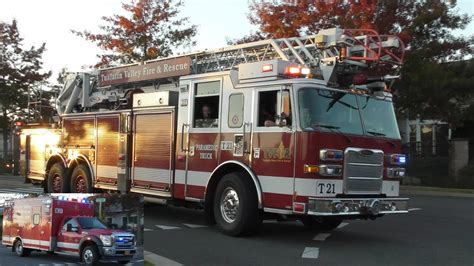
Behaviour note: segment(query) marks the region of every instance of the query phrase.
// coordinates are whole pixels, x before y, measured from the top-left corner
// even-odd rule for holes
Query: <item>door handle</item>
[[[180,147],[182,152],[187,152],[188,150],[188,137],[187,140],[186,147],[184,147],[184,129],[185,127],[189,127],[189,124],[187,124],[183,123],[181,129],[181,145]]]
[[[250,128],[249,133],[251,133],[252,127],[252,123],[250,122],[245,122],[243,125],[243,150],[244,154],[250,153],[249,145],[247,144],[246,137],[246,127],[248,126]]]

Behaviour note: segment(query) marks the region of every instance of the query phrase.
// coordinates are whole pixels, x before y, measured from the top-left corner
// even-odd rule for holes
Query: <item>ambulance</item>
[[[128,263],[133,257],[136,252],[135,241],[135,236],[127,232],[110,229],[94,216],[94,205],[85,199],[79,200],[65,200],[65,197],[39,196],[41,197],[17,199],[5,202],[3,221],[3,227],[2,244],[8,247],[19,256],[26,257],[33,251],[44,251],[49,254],[62,253],[78,255],[85,265],[95,265],[99,260],[116,261],[122,264]]]

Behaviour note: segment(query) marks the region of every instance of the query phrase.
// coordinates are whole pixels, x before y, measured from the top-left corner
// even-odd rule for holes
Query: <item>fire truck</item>
[[[61,199],[49,196],[42,196],[35,198],[26,198],[7,201],[4,208],[2,244],[12,248],[12,252],[14,252],[19,256],[27,256],[33,251],[45,251],[52,255],[56,252],[79,255],[82,262],[88,265],[94,265],[100,259],[118,261],[123,264],[128,263],[136,252],[134,235],[130,233],[108,229],[101,221],[94,217],[94,205],[85,199],[76,201],[68,200],[63,195]]]
[[[399,197],[399,184],[404,175],[406,157],[401,152],[401,142],[392,100],[391,85],[399,76],[405,48],[399,37],[382,35],[372,30],[348,30],[332,28],[311,36],[265,40],[105,69],[70,75],[57,99],[57,108],[62,118],[58,129],[36,129],[36,133],[22,135],[24,168],[27,179],[42,183],[47,192],[91,192],[97,189],[144,194],[148,200],[170,204],[195,205],[203,208],[207,220],[217,223],[220,229],[231,236],[254,232],[267,215],[298,219],[307,225],[330,229],[335,227],[345,219],[381,217],[386,214],[407,213],[408,199]],[[32,140],[43,136],[47,136],[42,141]]]

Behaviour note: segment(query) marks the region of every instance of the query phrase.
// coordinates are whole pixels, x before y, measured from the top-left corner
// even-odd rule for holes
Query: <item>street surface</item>
[[[307,229],[298,222],[288,222],[264,221],[261,232],[254,237],[235,238],[224,235],[215,227],[205,225],[202,211],[149,204],[145,208],[145,249],[160,258],[167,265],[174,262],[187,265],[371,265],[474,265],[474,198],[420,195],[410,195],[410,214],[386,216],[374,221],[351,220],[344,223],[337,229],[331,232],[321,232],[315,229]],[[0,265],[51,265],[61,263],[67,265],[77,263],[78,258],[61,255],[52,257],[42,253],[33,253],[29,258],[19,258],[4,247],[0,249]],[[43,188],[25,183],[22,177],[0,176],[0,193],[41,193]]]
[[[77,265],[84,265],[79,262],[79,256],[75,256],[64,254],[49,255],[44,252],[33,252],[27,257],[18,257],[15,253],[11,252],[11,248],[7,248],[4,246],[0,246],[0,266],[10,266],[14,265],[23,266],[57,266],[66,265],[70,266]],[[125,265],[129,265],[138,266],[144,264],[143,255],[143,249],[139,247],[139,250],[132,261]],[[97,265],[100,266],[105,266],[114,264],[119,265],[113,262],[102,262]]]
[[[25,183],[24,177],[7,175],[0,175],[0,193],[43,193],[43,188],[39,185],[34,185],[30,183]]]
[[[215,226],[205,226],[201,211],[167,206],[149,205],[145,207],[145,246],[146,250],[177,263],[189,265],[362,265],[474,265],[474,198],[461,198],[437,196],[411,196],[411,212],[407,214],[386,216],[374,221],[353,220],[344,222],[338,229],[331,232],[323,232],[313,229],[308,229],[297,222],[287,222],[265,221],[259,234],[253,237],[235,238],[221,234]]]

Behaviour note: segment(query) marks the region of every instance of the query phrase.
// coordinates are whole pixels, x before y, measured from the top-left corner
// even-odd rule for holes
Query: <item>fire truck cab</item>
[[[33,251],[45,251],[51,254],[57,252],[78,255],[83,263],[87,265],[93,265],[100,260],[108,260],[126,263],[132,259],[136,251],[134,235],[127,232],[109,229],[98,219],[94,215],[94,205],[83,200],[79,201],[64,200],[46,196],[34,198],[26,198],[7,201],[4,208],[2,244],[12,248],[12,252],[14,252],[19,256],[27,256]]]
[[[41,181],[48,192],[90,192],[96,189],[138,193],[145,195],[148,199],[172,204],[197,205],[204,208],[206,216],[227,234],[236,235],[254,231],[264,215],[298,218],[306,224],[333,229],[344,219],[375,218],[388,214],[407,213],[408,199],[399,197],[399,184],[404,175],[405,155],[401,154],[401,143],[388,83],[396,78],[403,59],[404,44],[395,36],[382,36],[372,31],[329,29],[312,36],[266,40],[113,68],[72,75],[58,97],[58,110],[61,115],[60,141],[43,149],[40,171],[26,173],[28,178]]]

